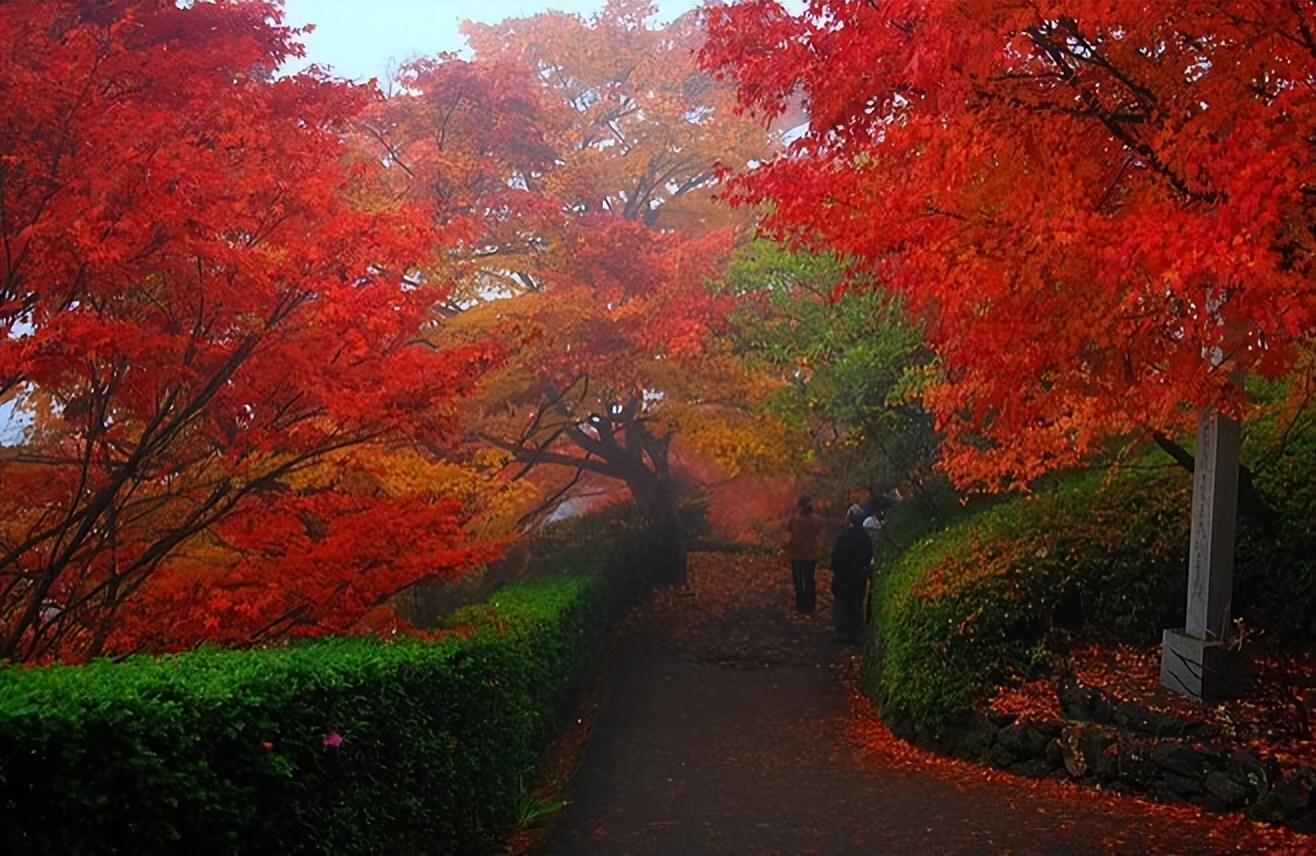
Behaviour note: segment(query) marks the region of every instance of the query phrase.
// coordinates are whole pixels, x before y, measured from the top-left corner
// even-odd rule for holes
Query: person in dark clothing
[[[802,614],[812,613],[816,604],[816,590],[815,577],[818,555],[818,542],[822,527],[821,519],[815,515],[811,499],[807,497],[800,497],[797,508],[788,525],[788,539],[786,543],[786,551],[791,563],[795,595],[795,610]]]
[[[893,488],[880,491],[875,488],[858,487],[850,491],[850,499],[852,503],[860,506],[866,517],[874,517],[881,521],[893,507],[900,502],[900,494],[898,488]]]
[[[865,511],[860,505],[852,505],[847,515],[848,526],[837,539],[832,549],[831,558],[834,625],[837,639],[848,644],[862,644],[863,640],[865,598],[870,578],[873,553],[872,541],[864,529]]]

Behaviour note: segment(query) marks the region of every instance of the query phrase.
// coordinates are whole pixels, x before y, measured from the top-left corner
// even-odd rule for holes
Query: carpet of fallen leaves
[[[1203,704],[1163,689],[1159,682],[1159,648],[1086,644],[1071,650],[1069,658],[1076,678],[1118,700],[1131,701],[1161,713],[1169,713],[1186,720],[1204,722],[1216,728],[1224,744],[1242,750],[1254,750],[1285,765],[1316,765],[1316,742],[1313,738],[1312,710],[1316,703],[1316,651],[1257,651],[1254,685],[1247,696],[1223,703]]]
[[[779,630],[794,620],[830,622],[829,572],[818,571],[818,610],[806,620],[791,617],[789,607],[792,595],[789,573],[781,557],[751,553],[692,553],[689,589],[664,589],[633,615],[631,621],[650,626],[663,626],[689,656],[753,667],[765,667],[817,655],[809,650],[781,650],[781,641],[793,635]],[[967,790],[986,782],[1004,783],[1019,793],[1019,805],[1041,804],[1031,798],[1042,795],[1082,810],[1103,807],[1128,819],[1125,835],[1103,843],[1109,852],[1127,851],[1127,840],[1137,840],[1174,827],[1208,836],[1221,852],[1316,853],[1316,843],[1311,838],[1237,815],[1217,815],[1195,806],[1169,805],[1063,780],[1026,778],[934,754],[897,738],[880,720],[870,701],[860,691],[861,658],[843,658],[839,678],[847,683],[851,700],[849,730],[877,772],[895,766],[935,776]],[[1082,668],[1077,677],[1121,698],[1179,706],[1191,703],[1158,692],[1159,653],[1130,647],[1089,645],[1072,652],[1072,660]],[[1061,713],[1051,683],[1043,679],[1015,690],[1019,715],[1043,719],[1057,719]],[[1262,729],[1274,710],[1259,701],[1243,705],[1234,713],[1198,709],[1197,719],[1209,712],[1218,721],[1251,722]],[[730,624],[739,629],[727,634],[728,618],[742,619]],[[1072,821],[1057,819],[1059,829]]]
[[[751,551],[744,552],[691,552],[687,586],[661,589],[628,617],[627,628],[633,632],[658,634],[668,645],[673,643],[684,657],[734,668],[766,668],[782,664],[814,662],[816,650],[799,644],[800,637],[790,629],[795,622],[831,622],[830,571],[817,570],[817,607],[811,615],[799,616],[792,611],[793,593],[789,564],[783,556]]]
[[[1316,766],[1316,743],[1312,731],[1316,724],[1316,651],[1288,651],[1281,653],[1263,650],[1257,652],[1255,679],[1248,696],[1223,703],[1200,703],[1164,689],[1159,683],[1160,647],[1101,644],[1087,641],[1069,650],[1068,659],[1074,677],[1084,684],[1099,689],[1109,698],[1135,703],[1155,712],[1211,726],[1219,736],[1216,742],[1236,751],[1253,751],[1287,766]],[[1013,714],[1023,721],[1053,721],[1063,718],[1052,676],[1002,689],[987,705],[991,712]]]
[[[900,769],[937,778],[968,795],[984,787],[1008,789],[1011,810],[1050,816],[1057,831],[1070,831],[1096,808],[1122,818],[1122,831],[1099,842],[1107,852],[1131,852],[1147,842],[1177,839],[1211,842],[1211,852],[1316,853],[1316,842],[1288,830],[1248,820],[1240,815],[1216,815],[1194,806],[1170,805],[1059,779],[1030,779],[933,754],[894,737],[860,689],[861,657],[856,653],[837,657],[835,648],[804,644],[806,638],[826,643],[831,614],[828,571],[818,571],[818,609],[809,617],[793,615],[790,573],[783,558],[761,553],[700,552],[691,554],[689,586],[659,590],[631,613],[617,632],[675,648],[679,656],[732,669],[762,669],[818,660],[822,651],[849,698],[844,722],[833,725],[813,721],[801,726],[820,734],[839,726],[849,736],[845,743],[860,750],[856,762],[879,777]],[[1080,678],[1116,696],[1146,702],[1157,697],[1155,652],[1123,647],[1090,647],[1073,651]],[[1004,691],[995,704],[1024,718],[1056,719],[1060,714],[1052,684],[1045,679]],[[597,700],[567,740],[573,760],[588,732]],[[1230,715],[1234,721],[1264,722],[1268,708],[1260,706]],[[556,777],[560,782],[570,770],[559,767]],[[595,836],[606,837],[607,832],[600,827]],[[1177,699],[1166,699],[1163,704],[1180,704]],[[1210,712],[1197,710],[1198,719]]]
[[[992,713],[1013,715],[1020,722],[1050,722],[1063,718],[1053,679],[1049,677],[1042,677],[1014,686],[1004,687],[988,702],[987,708]]]
[[[851,732],[876,767],[913,769],[928,775],[934,775],[967,791],[986,782],[1004,783],[1019,793],[1018,805],[1030,805],[1039,813],[1051,812],[1056,802],[1072,804],[1076,810],[1104,809],[1128,819],[1123,835],[1101,842],[1108,852],[1128,852],[1128,841],[1165,833],[1170,828],[1207,837],[1222,852],[1273,853],[1316,853],[1316,841],[1283,828],[1252,821],[1240,815],[1216,815],[1194,806],[1168,805],[1063,780],[1024,778],[964,761],[939,756],[900,740],[881,722],[870,701],[859,692],[857,672],[851,676]],[[1057,827],[1063,830],[1072,825],[1072,821],[1060,819]]]

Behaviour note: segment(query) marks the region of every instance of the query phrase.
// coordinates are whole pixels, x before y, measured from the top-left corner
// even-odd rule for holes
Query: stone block
[[[1058,698],[1063,713],[1068,719],[1083,721],[1091,720],[1101,701],[1100,693],[1094,689],[1076,681],[1066,679],[1058,688]]]
[[[1264,761],[1254,753],[1239,752],[1230,758],[1226,772],[1236,782],[1248,790],[1250,802],[1270,790],[1271,785],[1277,778],[1275,764]]]
[[[1152,759],[1161,769],[1181,777],[1196,780],[1200,779],[1217,767],[1219,759],[1216,755],[1184,745],[1162,744],[1153,748],[1151,755]]]
[[[1235,809],[1247,803],[1253,795],[1250,789],[1235,781],[1230,776],[1220,772],[1214,772],[1207,775],[1203,782],[1203,787],[1206,792],[1220,801],[1226,809]]]
[[[1304,835],[1316,835],[1316,810],[1311,809],[1307,809],[1289,818],[1287,824],[1291,830]]]
[[[1200,779],[1181,775],[1172,771],[1165,771],[1162,778],[1163,782],[1177,798],[1191,801],[1201,796],[1202,792],[1202,784]]]
[[[1183,629],[1166,629],[1163,634],[1161,673],[1161,684],[1172,690],[1199,700],[1213,700],[1233,698],[1244,694],[1249,686],[1251,675],[1251,658],[1246,646],[1240,649],[1225,643],[1210,641],[1188,635]]]
[[[1274,792],[1288,817],[1309,810],[1316,810],[1316,771],[1304,770],[1292,774],[1286,778],[1275,788]]]
[[[1038,759],[1045,759],[1050,736],[1040,728],[1029,724],[1014,724],[1001,729],[997,736],[997,743],[1017,760]]]
[[[1065,745],[1059,737],[1050,740],[1047,745],[1046,750],[1046,759],[1048,766],[1054,770],[1065,768]]]
[[[1012,774],[1028,778],[1040,779],[1049,776],[1052,767],[1042,758],[1032,758],[1011,765],[1007,770]]]

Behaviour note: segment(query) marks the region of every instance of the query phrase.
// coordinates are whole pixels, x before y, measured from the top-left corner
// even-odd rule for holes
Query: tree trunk
[[[1239,466],[1238,499],[1240,516],[1246,521],[1264,528],[1271,528],[1277,521],[1277,514],[1256,488],[1251,470],[1240,462]],[[1154,433],[1153,438],[1159,447],[1169,455],[1179,465],[1191,474],[1195,468],[1195,457],[1170,437],[1159,433]]]
[[[650,523],[655,541],[654,559],[658,567],[659,581],[673,585],[686,585],[688,581],[688,546],[678,507],[675,485],[671,481],[649,473],[647,478],[626,481],[637,505]]]

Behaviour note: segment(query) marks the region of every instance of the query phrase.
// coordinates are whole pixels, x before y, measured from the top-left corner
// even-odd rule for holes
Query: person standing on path
[[[864,508],[856,504],[851,506],[847,514],[848,526],[837,539],[832,549],[831,558],[834,626],[837,640],[849,644],[863,644],[865,598],[870,577],[873,554],[872,540],[863,527],[867,515]]]
[[[787,555],[791,563],[795,595],[795,611],[802,614],[812,614],[816,604],[816,569],[818,557],[818,542],[822,527],[821,520],[815,515],[811,498],[803,495],[798,501],[797,507],[788,524]]]

